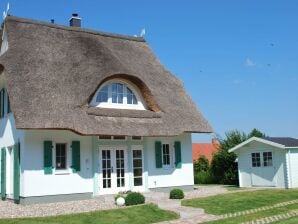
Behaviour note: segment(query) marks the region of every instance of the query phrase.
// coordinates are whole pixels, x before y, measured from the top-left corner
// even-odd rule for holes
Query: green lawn
[[[218,220],[216,221],[206,222],[206,224],[239,224],[239,223],[251,221],[262,218],[276,215],[288,212],[291,210],[295,210],[298,209],[298,204],[292,204],[294,205],[290,205],[282,207],[272,209],[259,212],[247,215],[231,218]],[[290,223],[297,224],[298,222],[288,222]],[[279,222],[282,223],[287,223],[285,222]],[[297,218],[296,221],[298,220]]]
[[[179,217],[177,214],[159,209],[158,207],[152,204],[147,204],[149,205],[136,206],[128,208],[108,210],[95,212],[77,214],[57,216],[53,217],[35,218],[11,219],[0,219],[0,224],[63,224],[124,224],[134,224],[132,223],[140,224],[144,224],[176,219]]]
[[[292,190],[275,190],[268,189],[264,190],[253,191],[243,192],[238,192],[227,194],[223,194],[204,198],[190,199],[182,201],[182,205],[187,206],[196,207],[205,209],[206,213],[218,215],[251,209],[274,204],[281,202],[298,199],[298,189]]]
[[[278,222],[274,222],[274,224],[297,224],[298,222],[298,217],[293,217],[291,218],[282,220]]]

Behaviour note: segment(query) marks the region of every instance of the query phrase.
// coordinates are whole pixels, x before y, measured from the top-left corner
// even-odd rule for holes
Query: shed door
[[[257,152],[251,154],[252,158],[251,178],[252,186],[276,187],[276,170],[274,166],[273,153],[271,152]]]

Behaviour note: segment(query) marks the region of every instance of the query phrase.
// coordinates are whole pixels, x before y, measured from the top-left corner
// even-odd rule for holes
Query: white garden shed
[[[240,187],[265,187],[288,188],[293,188],[298,187],[298,139],[286,137],[271,137],[261,138],[253,137],[229,150],[229,152],[234,152],[238,158],[238,163],[239,183]]]

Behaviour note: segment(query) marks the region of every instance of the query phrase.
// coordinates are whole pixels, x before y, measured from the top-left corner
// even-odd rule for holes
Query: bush
[[[206,171],[196,172],[194,175],[194,183],[197,184],[215,184],[217,183],[216,178],[215,178],[210,170]]]
[[[199,159],[194,161],[194,172],[207,171],[209,168],[209,163],[208,159],[204,156],[200,156]]]
[[[184,192],[180,189],[172,189],[170,192],[170,199],[183,199],[184,197]]]
[[[125,205],[128,206],[133,205],[144,204],[145,202],[145,198],[141,193],[135,192],[131,192],[129,193],[128,193],[125,199]]]

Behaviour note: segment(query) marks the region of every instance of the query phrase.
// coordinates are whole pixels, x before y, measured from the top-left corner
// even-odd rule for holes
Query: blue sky
[[[67,25],[72,12],[77,12],[83,19],[82,25],[87,28],[130,35],[139,34],[142,28],[146,29],[146,39],[163,64],[174,74],[182,80],[187,90],[204,115],[209,121],[216,133],[222,135],[228,130],[237,129],[247,132],[254,128],[258,128],[270,136],[290,136],[298,138],[298,1],[294,0],[245,0],[205,1],[197,0],[181,1],[165,0],[161,1],[155,0],[148,1],[134,0],[117,1],[73,0],[11,0],[10,5],[10,14],[17,16],[47,21],[55,19],[55,23]],[[208,141],[210,136],[194,134],[194,141]],[[2,12],[6,6],[7,1],[0,0],[0,8]]]

